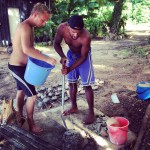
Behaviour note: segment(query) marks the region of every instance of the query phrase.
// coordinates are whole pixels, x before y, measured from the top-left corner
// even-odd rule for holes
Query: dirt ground
[[[95,104],[95,108],[101,111],[108,116],[123,116],[127,118],[130,122],[129,129],[138,135],[142,124],[142,120],[145,113],[147,107],[150,102],[149,100],[145,101],[141,100],[137,98],[136,89],[136,83],[143,81],[150,81],[150,63],[146,57],[143,58],[132,54],[131,51],[134,47],[141,47],[141,48],[145,47],[150,49],[150,46],[147,41],[147,37],[150,31],[141,31],[131,32],[131,31],[127,33],[130,35],[128,39],[125,39],[116,41],[96,40],[92,40],[92,54],[95,73],[95,77],[101,81],[104,81],[104,84],[97,89],[99,90],[94,91]],[[5,48],[0,48],[0,59],[1,63],[0,68],[0,99],[8,98],[12,97],[14,100],[16,92],[15,86],[16,88],[15,82],[12,77],[9,73],[7,68],[7,64],[9,60],[10,55],[6,53]],[[57,83],[61,82],[61,76],[60,71],[61,65],[57,64],[55,68],[52,71],[45,85],[46,87],[51,86]],[[144,136],[143,141],[141,141],[141,149],[146,150],[150,149],[150,122],[148,122],[146,130],[147,131]],[[117,93],[120,103],[116,104],[111,101],[111,93]],[[50,47],[50,51],[46,51],[46,53],[54,57],[59,61],[59,57],[54,51],[53,47]],[[66,53],[68,48],[63,43],[63,47]],[[81,96],[84,97],[84,95]]]

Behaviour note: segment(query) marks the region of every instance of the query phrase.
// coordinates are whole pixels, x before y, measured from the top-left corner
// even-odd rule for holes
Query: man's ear
[[[33,14],[34,18],[35,17],[39,14],[38,13],[36,10]]]

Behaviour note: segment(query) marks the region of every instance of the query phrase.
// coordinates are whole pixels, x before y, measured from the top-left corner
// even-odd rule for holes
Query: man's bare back
[[[32,29],[28,24],[29,23],[23,22],[21,23],[17,26],[16,33],[14,36],[13,43],[13,51],[11,56],[10,59],[9,63],[12,65],[21,66],[25,66],[27,64],[27,60],[28,56],[24,53],[22,47],[21,39],[22,31],[23,33],[25,29],[27,28],[29,30],[27,31],[29,35],[30,33],[30,37],[31,37],[29,42],[30,42],[31,45],[34,45],[32,44],[33,42],[33,33],[32,31],[31,33]]]

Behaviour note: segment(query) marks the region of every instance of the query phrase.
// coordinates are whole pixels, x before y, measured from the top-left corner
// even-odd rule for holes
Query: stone
[[[37,105],[38,108],[42,108],[43,104],[40,100]]]
[[[105,128],[101,128],[100,133],[101,136],[104,137],[108,137],[108,134]]]
[[[54,101],[57,100],[57,96],[56,95],[52,97],[52,98],[50,99]]]
[[[99,88],[97,87],[99,86],[96,85],[92,86],[92,88],[93,90],[97,90]]]
[[[51,97],[53,96],[53,93],[51,92],[47,95]]]
[[[44,98],[43,101],[45,103],[47,103],[49,100],[49,98]]]

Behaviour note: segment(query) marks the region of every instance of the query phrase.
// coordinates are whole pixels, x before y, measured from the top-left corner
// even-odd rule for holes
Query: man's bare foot
[[[93,123],[95,119],[94,114],[90,114],[90,112],[86,117],[83,122],[83,124],[88,125]]]
[[[31,132],[38,133],[42,132],[43,130],[43,129],[35,125],[34,124],[31,128]]]
[[[65,116],[68,115],[75,113],[79,112],[78,111],[78,109],[76,108],[70,108],[70,109],[63,112],[64,117]]]

